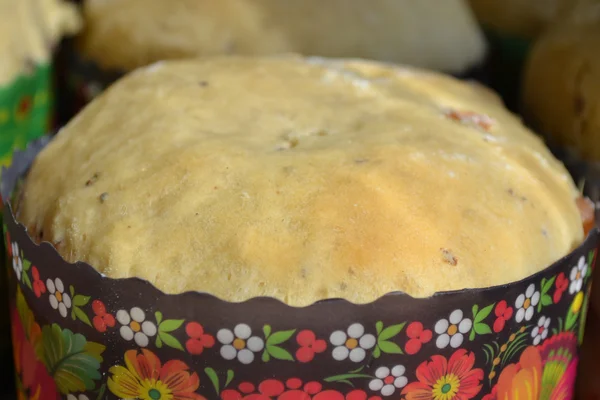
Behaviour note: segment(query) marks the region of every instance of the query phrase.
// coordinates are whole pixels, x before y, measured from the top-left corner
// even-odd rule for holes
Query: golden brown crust
[[[483,37],[464,0],[368,0],[304,0],[300,1],[254,0],[87,0],[85,6],[86,28],[81,38],[80,47],[85,55],[106,68],[120,68],[128,70],[163,59],[230,54],[259,55],[289,52],[332,57],[357,57],[404,63],[458,73],[476,65],[482,60],[485,48]]]
[[[142,276],[169,293],[200,289],[235,302],[259,295],[273,296],[293,305],[305,305],[322,298],[343,297],[356,302],[367,302],[396,289],[424,297],[438,291],[488,286],[517,280],[536,272],[568,253],[583,240],[583,231],[576,201],[579,193],[561,164],[488,90],[433,73],[360,61],[286,58],[225,58],[162,63],[134,72],[110,88],[73,120],[37,158],[26,184],[19,218],[34,232],[43,232],[43,240],[60,243],[59,251],[68,261],[85,260],[110,277]]]

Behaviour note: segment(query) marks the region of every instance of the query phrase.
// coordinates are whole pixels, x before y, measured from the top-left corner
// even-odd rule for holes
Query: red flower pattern
[[[315,354],[324,352],[327,347],[327,343],[321,339],[317,339],[315,333],[309,330],[304,330],[299,332],[296,338],[297,342],[301,347],[296,351],[296,357],[299,362],[306,363],[312,361],[315,355]]]
[[[215,342],[214,337],[210,335],[205,333],[203,326],[196,322],[191,322],[186,325],[186,334],[190,337],[186,342],[186,348],[189,353],[193,355],[201,355],[205,348],[210,348],[214,346]]]
[[[492,389],[490,393],[485,395],[482,399],[483,400],[497,400],[498,392],[498,385],[495,385]]]
[[[54,380],[36,354],[35,348],[40,346],[42,339],[42,334],[40,326],[35,322],[30,323],[27,333],[20,318],[16,309],[11,309],[11,322],[13,345],[13,351],[15,370],[19,384],[17,390],[18,399],[54,400],[59,398]]]
[[[258,385],[258,389],[251,383],[245,382],[238,385],[237,390],[231,389],[224,390],[221,394],[221,400],[322,400],[383,400],[378,396],[368,396],[366,392],[362,390],[352,390],[346,394],[333,390],[323,390],[322,385],[317,382],[309,382],[303,385],[302,381],[297,378],[291,378],[284,383],[278,380],[272,379],[265,380]]]
[[[435,355],[431,357],[431,361],[425,361],[417,367],[416,376],[419,381],[411,383],[404,388],[402,392],[406,400],[466,400],[474,398],[480,391],[482,387],[481,382],[483,378],[483,369],[473,369],[475,362],[475,356],[472,352],[468,353],[465,349],[459,349],[451,356],[449,360],[440,355]]]
[[[553,296],[553,300],[555,304],[559,302],[561,299],[563,294],[567,289],[569,286],[569,280],[563,272],[561,272],[557,277],[555,281],[555,285],[556,289]]]
[[[513,308],[508,306],[506,301],[502,300],[496,305],[495,310],[496,319],[493,325],[493,330],[497,333],[501,332],[504,328],[507,321],[511,319],[513,315]]]
[[[109,327],[111,328],[115,326],[115,319],[113,315],[107,312],[104,303],[99,300],[94,300],[92,303],[92,308],[95,315],[93,318],[93,324],[96,330],[102,333],[106,332]]]
[[[33,107],[33,101],[32,97],[27,95],[28,96],[25,96],[20,99],[16,109],[16,117],[21,120],[27,116]]]
[[[421,322],[412,322],[407,328],[406,332],[409,339],[405,346],[405,352],[410,355],[414,355],[421,350],[422,345],[428,343],[432,338],[432,330],[425,330]]]
[[[42,294],[46,293],[46,288],[45,283],[41,280],[40,279],[39,271],[38,271],[37,267],[33,266],[32,269],[33,283],[33,287],[34,293],[37,298],[40,298]]]

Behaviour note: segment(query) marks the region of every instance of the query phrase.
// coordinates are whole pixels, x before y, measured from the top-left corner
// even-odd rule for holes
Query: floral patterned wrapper
[[[8,273],[14,350],[19,392],[26,398],[84,400],[88,399],[203,400],[380,400],[389,398],[410,400],[527,399],[571,399],[587,313],[593,271],[596,265],[600,230],[594,229],[580,247],[544,270],[521,281],[496,287],[441,293],[420,300],[401,293],[390,293],[371,303],[358,305],[339,299],[326,300],[298,309],[271,298],[255,298],[239,303],[226,302],[205,293],[164,294],[148,282],[137,278],[109,279],[85,263],[67,264],[50,243],[35,244],[13,214],[8,200],[47,138],[14,155],[12,167],[3,171],[0,189],[4,203],[4,232],[9,251]]]
[[[8,84],[0,85],[0,167],[10,165],[14,149],[23,149],[29,141],[39,137],[48,131],[51,113],[50,114],[52,100],[50,95],[51,75],[51,69],[49,65],[40,65],[30,73],[19,76]],[[6,366],[10,364],[11,357],[10,350],[10,339],[8,335],[10,323],[6,292],[7,279],[5,274],[0,274],[0,292],[4,294],[0,295],[0,332],[4,333],[0,335],[0,365]],[[0,378],[0,387],[6,387],[8,377],[4,376]],[[0,244],[0,253],[4,252],[3,244]],[[4,389],[0,389],[1,395]]]

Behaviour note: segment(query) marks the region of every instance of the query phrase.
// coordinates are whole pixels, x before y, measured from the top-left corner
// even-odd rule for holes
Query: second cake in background
[[[540,133],[547,135],[554,145],[567,147],[579,156],[589,161],[600,161],[600,2],[593,0],[580,1],[580,5],[562,23],[558,24],[541,37],[532,50],[525,71],[523,84],[522,103],[524,115]]]
[[[314,56],[362,58],[410,65],[442,71],[463,77],[480,77],[486,73],[482,68],[486,45],[479,27],[464,0],[368,0],[304,0],[298,1],[260,0],[88,0],[83,3],[85,29],[75,44],[67,46],[61,57],[68,68],[60,79],[64,98],[61,118],[65,123],[81,108],[126,72],[161,60],[224,55],[259,56],[290,53]]]
[[[462,73],[481,62],[484,54],[484,40],[468,6],[461,0],[368,0],[307,0],[297,1],[263,0],[87,0],[84,4],[86,28],[79,42],[79,48],[84,56],[106,69],[128,70],[163,59],[226,54],[258,55],[289,52],[330,57],[356,57],[403,63],[455,73]]]

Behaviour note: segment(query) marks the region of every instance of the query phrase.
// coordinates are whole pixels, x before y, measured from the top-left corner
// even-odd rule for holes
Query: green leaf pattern
[[[53,324],[42,329],[44,356],[43,362],[49,373],[54,379],[58,389],[63,394],[95,389],[95,381],[101,378],[99,370],[102,360],[101,355],[105,348],[102,344],[94,343],[88,343],[83,335],[74,333],[68,329],[62,330],[59,325]]]
[[[295,329],[282,331],[271,333],[272,329],[270,325],[265,325],[263,328],[263,333],[265,333],[265,347],[262,356],[262,361],[267,362],[273,358],[278,360],[293,361],[295,360],[291,353],[282,347],[280,345],[288,341],[296,331]]]
[[[554,283],[557,277],[555,276],[549,279],[543,278],[541,284],[541,297],[537,307],[537,313],[541,312],[543,308],[553,304],[553,300],[549,293],[552,288]]]
[[[164,345],[181,351],[185,351],[180,341],[176,337],[171,334],[171,332],[175,331],[183,325],[184,321],[183,319],[173,320],[170,319],[164,320],[162,315],[159,311],[155,313],[158,327],[156,341],[156,346],[160,348]]]
[[[484,322],[492,312],[496,304],[496,302],[485,307],[480,310],[478,305],[474,305],[472,309],[472,314],[473,318],[472,327],[470,331],[469,338],[470,342],[474,340],[476,336],[491,334],[492,330],[488,324]]]
[[[22,274],[22,278],[23,282],[28,288],[32,290],[32,284],[30,279],[28,275],[29,271],[31,268],[31,263],[23,257],[23,253],[21,252],[22,267],[23,269]]]
[[[392,340],[404,329],[406,323],[396,324],[385,327],[382,321],[378,321],[376,324],[377,337],[375,350],[373,352],[373,357],[378,358],[383,354],[403,354],[402,348]]]
[[[217,374],[213,368],[207,367],[204,371],[207,376],[210,380],[214,388],[217,395],[220,393],[220,389],[219,380]]]
[[[72,302],[71,316],[73,320],[80,320],[87,325],[91,327],[92,325],[89,318],[83,310],[82,308],[88,304],[90,300],[90,296],[86,296],[78,294],[75,294],[75,289],[72,284],[69,289],[71,294]]]

